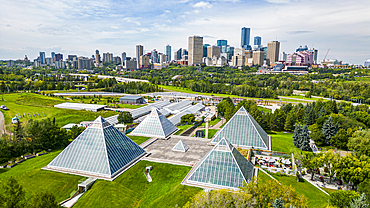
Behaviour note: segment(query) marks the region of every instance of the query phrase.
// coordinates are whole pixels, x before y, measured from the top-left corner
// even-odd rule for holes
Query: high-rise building
[[[220,47],[221,46],[208,46],[207,49],[207,57],[212,59],[215,55],[218,59],[220,56],[220,52],[221,54]]]
[[[55,54],[54,61],[62,61],[63,59],[63,54],[57,53],[59,54]]]
[[[143,51],[144,49],[142,45],[136,45],[136,56],[137,64],[137,68],[140,69],[140,58],[143,54],[144,53]]]
[[[219,46],[221,50],[221,53],[226,53],[227,47],[227,40],[217,40],[217,46]]]
[[[296,52],[303,51],[308,51],[308,49],[307,45],[303,46],[305,47],[299,46],[300,47],[296,49]]]
[[[234,54],[234,52],[235,48],[233,47],[227,47],[227,52],[226,50],[227,55],[227,59],[228,61],[231,60],[231,59]]]
[[[113,58],[113,53],[106,52],[108,53],[103,53],[103,58],[102,62],[113,62],[114,61]]]
[[[272,41],[267,44],[267,53],[266,58],[267,64],[271,64],[278,61],[279,59],[280,42],[276,41]]]
[[[121,64],[121,57],[117,56],[115,57],[113,57],[113,62],[116,64]]]
[[[255,37],[254,38],[254,45],[257,46],[258,46],[262,45],[261,37],[257,36]]]
[[[313,58],[314,64],[315,64],[319,63],[317,61],[318,54],[318,50],[314,48],[307,50],[313,54]]]
[[[287,54],[284,52],[280,52],[279,58],[279,62],[280,61],[286,62],[287,60]]]
[[[181,60],[182,56],[182,48],[178,49],[178,50],[174,52],[174,60]]]
[[[250,50],[251,46],[250,48],[250,28],[243,27],[241,30],[241,47],[246,49],[249,50]]]
[[[46,64],[46,59],[45,61],[46,56],[45,58],[45,52],[40,52],[40,64]]]
[[[56,61],[55,58],[55,52],[51,52],[51,58],[54,60],[52,61]]]
[[[203,57],[207,57],[207,47],[211,45],[209,44],[203,44]]]
[[[166,59],[167,55],[165,54],[161,54],[163,53],[159,54],[159,63],[161,63],[161,64],[166,62]]]
[[[138,69],[145,69],[149,68],[150,61],[149,63],[150,56],[146,54],[147,55],[144,55],[140,56],[140,68]]]
[[[100,63],[100,57],[99,50],[96,50],[95,53],[95,63]]]
[[[152,52],[151,50],[151,58],[153,63],[159,63],[159,60],[158,51],[155,49],[154,48]]]
[[[196,64],[200,64],[202,63],[203,49],[203,37],[197,36],[190,36],[188,40],[188,48],[189,52],[188,57],[188,63],[190,66]]]
[[[262,66],[264,63],[264,54],[265,52],[261,50],[255,50],[257,51],[253,51],[253,65],[258,65]]]
[[[126,62],[126,52],[123,52],[122,55],[122,66],[125,66]]]
[[[52,65],[53,63],[53,59],[50,57],[46,58],[45,59],[47,65]]]
[[[166,62],[171,62],[172,58],[171,60],[171,46],[169,45],[168,44],[165,48]]]
[[[90,70],[92,67],[92,59],[87,58],[83,57],[79,57],[77,61],[78,69],[83,69]]]
[[[66,62],[61,60],[62,61],[55,61],[55,69],[65,69],[66,67]]]
[[[77,55],[68,55],[68,61],[73,61],[74,58],[77,58]]]

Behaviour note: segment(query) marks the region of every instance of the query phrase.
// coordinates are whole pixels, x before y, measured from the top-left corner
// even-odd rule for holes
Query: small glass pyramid
[[[172,151],[175,151],[186,152],[189,148],[181,139],[172,149]]]

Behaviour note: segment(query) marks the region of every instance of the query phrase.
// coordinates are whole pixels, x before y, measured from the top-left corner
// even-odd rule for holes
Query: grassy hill
[[[91,207],[89,208],[98,207],[174,207],[177,205],[181,207],[196,194],[203,189],[188,186],[184,186],[180,184],[191,168],[191,167],[182,166],[144,161],[141,161],[125,172],[113,181],[97,180],[90,190],[85,193],[74,206],[74,208]],[[152,166],[153,170],[149,172],[153,180],[153,181],[149,183],[144,174],[146,166]]]

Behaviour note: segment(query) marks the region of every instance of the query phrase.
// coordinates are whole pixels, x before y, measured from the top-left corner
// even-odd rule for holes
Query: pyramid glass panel
[[[106,121],[103,118],[99,117],[72,142],[53,160],[44,168],[47,169],[78,174],[98,177],[102,177],[105,179],[110,179],[145,154],[145,151],[139,146],[117,129],[112,126]]]
[[[184,181],[184,184],[194,185],[202,187],[221,188],[225,188],[238,189],[242,185],[243,181],[248,181],[252,179],[254,167],[246,158],[244,158],[224,137],[207,155],[203,157],[199,163],[190,171],[190,173]]]
[[[269,144],[270,146],[270,139],[266,132],[262,128],[255,120],[245,109],[243,106],[235,114],[226,124],[215,136],[211,143],[215,144],[218,143],[223,137],[227,138],[232,144],[237,146],[250,148],[251,147],[268,150],[270,149]]]
[[[175,151],[186,152],[189,148],[181,139],[173,148],[172,150]]]
[[[145,136],[154,137],[165,138],[167,137],[174,132],[178,130],[175,125],[172,124],[166,117],[159,113],[157,109],[152,109],[152,111],[136,128],[132,131],[131,135]]]

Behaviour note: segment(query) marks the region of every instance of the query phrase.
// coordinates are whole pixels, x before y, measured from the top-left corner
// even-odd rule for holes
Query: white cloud
[[[112,29],[119,29],[119,27],[115,26],[111,26]]]
[[[210,8],[213,6],[208,2],[201,1],[193,5],[194,8]]]

